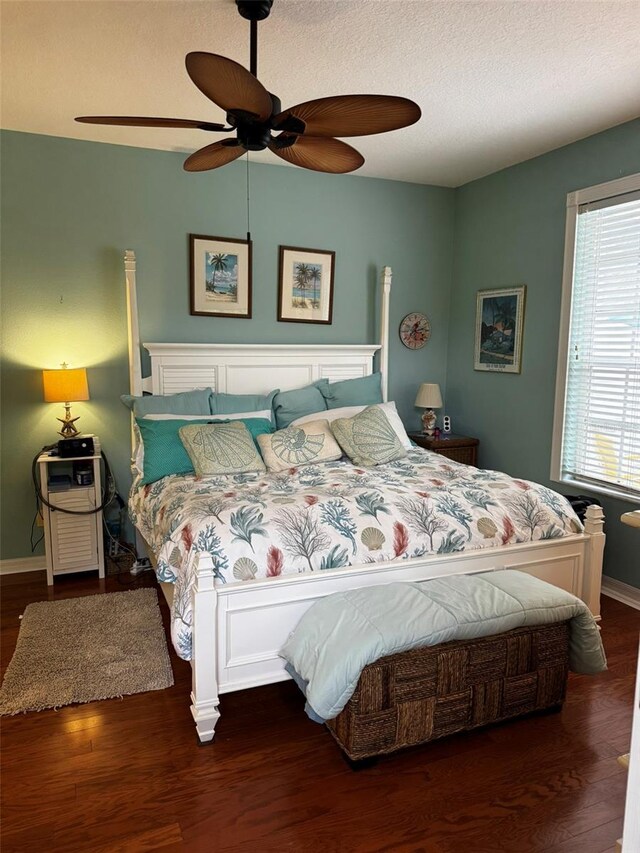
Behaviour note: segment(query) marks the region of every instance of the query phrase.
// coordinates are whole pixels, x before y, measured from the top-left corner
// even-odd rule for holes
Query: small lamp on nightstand
[[[415,406],[424,409],[422,416],[423,432],[426,435],[433,436],[436,421],[436,414],[433,410],[443,406],[439,385],[434,383],[424,383],[420,385],[415,402]]]
[[[79,434],[79,430],[74,426],[79,417],[71,418],[70,402],[84,401],[90,399],[86,372],[86,368],[68,369],[64,363],[61,369],[43,370],[44,402],[64,403],[65,409],[65,419],[57,418],[63,424],[59,434],[64,438],[71,438]]]

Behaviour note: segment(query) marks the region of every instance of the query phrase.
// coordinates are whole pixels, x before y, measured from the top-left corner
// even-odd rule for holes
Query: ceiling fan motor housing
[[[258,21],[266,19],[269,15],[272,7],[273,0],[236,0],[236,5],[241,16],[246,19],[252,21]]]
[[[260,151],[267,148],[271,139],[271,130],[268,124],[262,123],[240,122],[237,126],[237,132],[238,140],[243,147],[249,151]]]

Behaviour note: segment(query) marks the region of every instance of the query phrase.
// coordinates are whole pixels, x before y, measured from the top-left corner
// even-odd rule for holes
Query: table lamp
[[[44,402],[64,403],[65,409],[65,419],[57,418],[63,425],[59,433],[63,438],[71,438],[79,434],[79,430],[74,426],[79,417],[71,418],[70,402],[84,401],[90,399],[86,372],[86,368],[68,369],[64,363],[61,369],[43,370]]]
[[[415,402],[415,406],[425,410],[422,415],[423,433],[430,436],[433,435],[436,422],[436,414],[433,410],[443,406],[440,389],[438,384],[430,383],[424,383],[420,385]]]

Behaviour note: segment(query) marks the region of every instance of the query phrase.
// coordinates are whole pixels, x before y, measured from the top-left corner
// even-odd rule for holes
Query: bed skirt
[[[356,761],[434,740],[458,732],[472,729],[538,711],[560,707],[565,698],[569,659],[569,621],[547,625],[519,628],[501,634],[468,641],[456,641],[388,656],[365,667],[354,693],[342,712],[326,725],[349,759]]]

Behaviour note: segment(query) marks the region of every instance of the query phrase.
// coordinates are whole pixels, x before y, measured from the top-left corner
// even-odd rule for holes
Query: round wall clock
[[[401,322],[399,332],[401,341],[407,348],[414,349],[418,349],[424,346],[430,337],[431,331],[431,327],[430,322],[427,316],[421,313],[414,312],[405,316]]]

